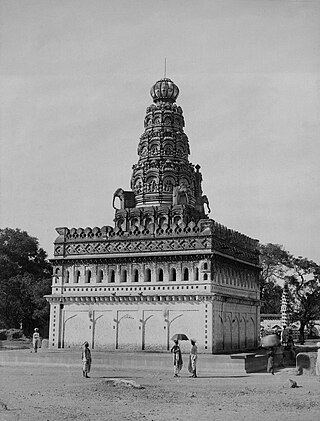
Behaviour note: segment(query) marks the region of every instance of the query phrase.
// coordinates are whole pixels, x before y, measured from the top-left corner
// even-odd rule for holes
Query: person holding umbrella
[[[174,344],[172,348],[171,349],[171,353],[173,353],[174,374],[174,377],[179,377],[179,372],[181,371],[183,364],[181,350],[178,343],[178,339],[174,339]]]

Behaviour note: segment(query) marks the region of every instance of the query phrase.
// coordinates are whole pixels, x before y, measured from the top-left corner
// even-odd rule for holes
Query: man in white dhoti
[[[191,348],[189,358],[189,366],[188,368],[190,373],[192,373],[192,377],[196,378],[197,376],[196,370],[197,356],[198,351],[195,340],[192,339],[190,340],[191,344]]]

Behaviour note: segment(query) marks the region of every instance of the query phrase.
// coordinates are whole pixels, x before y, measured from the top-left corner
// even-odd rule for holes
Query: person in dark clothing
[[[88,342],[83,343],[83,347],[81,357],[83,364],[82,371],[83,377],[89,378],[88,374],[90,372],[92,360],[91,355],[91,351],[90,351]]]

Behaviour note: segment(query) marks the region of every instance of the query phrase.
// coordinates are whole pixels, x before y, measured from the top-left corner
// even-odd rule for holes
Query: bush
[[[8,340],[19,339],[23,337],[23,331],[19,329],[12,329],[14,328],[7,330],[7,338]]]
[[[6,340],[7,338],[7,330],[5,329],[1,329],[0,332],[0,340]]]

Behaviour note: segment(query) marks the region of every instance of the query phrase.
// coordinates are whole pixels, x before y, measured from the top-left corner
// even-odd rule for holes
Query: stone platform
[[[266,359],[265,355],[257,355],[253,353],[241,353],[243,354],[221,355],[217,355],[199,354],[198,363],[198,371],[200,376],[212,375],[231,376],[239,376],[266,370]],[[158,353],[140,352],[136,353],[118,352],[92,351],[93,370],[101,368],[136,369],[147,370],[164,371],[168,372],[172,371],[172,355],[169,353]],[[40,349],[37,354],[33,353],[28,350],[0,351],[0,365],[37,365],[81,366],[81,350],[60,350],[56,351]],[[183,354],[183,358],[184,364],[182,373],[187,373],[188,360],[189,354]]]

